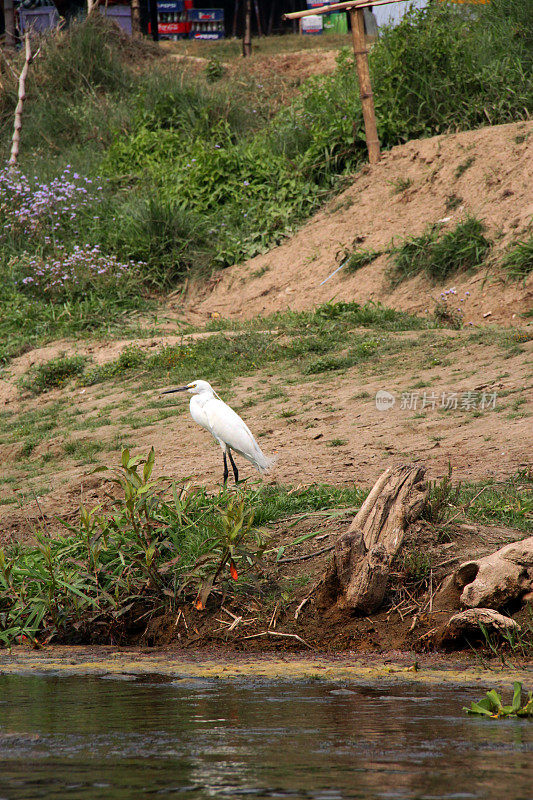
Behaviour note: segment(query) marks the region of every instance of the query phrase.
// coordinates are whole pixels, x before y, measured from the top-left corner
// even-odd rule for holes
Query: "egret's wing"
[[[243,455],[253,458],[257,448],[255,440],[250,430],[238,414],[225,403],[218,399],[212,399],[205,404],[203,409],[207,418],[211,432],[215,437]]]
[[[197,396],[192,396],[190,402],[190,412],[192,417],[195,422],[211,432],[211,427],[204,409],[200,404],[198,400]]]

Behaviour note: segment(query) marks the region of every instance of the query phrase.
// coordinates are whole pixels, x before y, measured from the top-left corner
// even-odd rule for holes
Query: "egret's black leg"
[[[223,454],[224,472],[223,477],[223,481],[224,485],[227,483],[229,472],[227,464],[226,452],[224,450]]]
[[[231,450],[228,447],[228,453],[229,457],[232,467],[236,484],[238,484],[239,480],[238,471],[237,466],[236,466],[232,456]]]

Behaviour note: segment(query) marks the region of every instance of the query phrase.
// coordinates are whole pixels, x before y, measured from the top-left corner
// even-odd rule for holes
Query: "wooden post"
[[[243,57],[247,57],[251,56],[252,49],[251,46],[251,0],[245,0],[244,6],[245,14],[245,19],[243,39]]]
[[[30,36],[28,31],[24,34],[25,50],[25,61],[19,77],[18,92],[18,101],[15,112],[14,127],[9,165],[10,169],[15,168],[19,152],[20,140],[20,134],[22,126],[22,117],[24,101],[26,97],[25,88],[26,80],[30,63],[32,59]]]
[[[349,10],[351,22],[353,45],[358,78],[367,145],[370,164],[379,163],[380,155],[380,144],[378,138],[373,97],[367,54],[364,26],[364,12],[362,8],[353,8]]]
[[[6,49],[15,49],[16,44],[15,27],[15,16],[13,0],[3,0],[3,6],[5,29],[5,43]]]
[[[141,17],[140,0],[131,0],[131,10],[132,32],[132,38],[141,38]]]

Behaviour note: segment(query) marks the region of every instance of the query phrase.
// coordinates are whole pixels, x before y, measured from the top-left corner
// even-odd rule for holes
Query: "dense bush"
[[[76,246],[86,253],[98,247],[99,256],[138,265],[138,275],[147,287],[166,288],[191,273],[201,274],[256,254],[275,244],[324,200],[366,156],[362,118],[352,54],[348,49],[340,53],[335,73],[309,79],[293,102],[271,117],[272,102],[260,102],[262,87],[252,75],[237,81],[230,74],[210,83],[204,76],[186,78],[163,66],[151,45],[132,42],[98,16],[52,38],[32,66],[22,134],[21,167],[16,192],[3,172],[0,181],[0,208],[8,216],[0,233],[0,304],[10,309],[8,318],[0,318],[0,361],[17,350],[16,337],[23,329],[30,338],[112,324],[118,313],[146,303],[137,282],[85,281],[86,295],[77,300],[71,291],[60,294],[69,305],[62,310],[49,307],[46,284],[29,298],[27,266],[33,262],[48,271],[51,262],[71,263]],[[407,14],[397,28],[386,30],[372,49],[370,58],[379,134],[385,148],[411,138],[527,117],[532,105],[532,5],[519,0],[496,0],[476,7],[435,2]],[[0,90],[0,156],[8,153],[16,91],[15,73],[3,72]]]

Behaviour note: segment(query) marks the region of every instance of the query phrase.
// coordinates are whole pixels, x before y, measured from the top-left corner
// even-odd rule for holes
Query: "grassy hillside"
[[[330,195],[365,157],[362,121],[350,51],[340,51],[336,73],[307,80],[298,96],[279,111],[279,82],[242,71],[238,75],[211,61],[200,74],[181,73],[149,44],[133,45],[99,19],[77,25],[49,41],[32,68],[28,85],[19,173],[0,172],[0,209],[5,220],[0,239],[1,290],[0,359],[5,361],[32,343],[77,332],[98,331],[109,334],[131,328],[130,312],[152,306],[158,293],[176,285],[187,275],[209,274],[210,269],[238,262],[273,245]],[[407,15],[400,26],[385,33],[370,54],[380,137],[385,148],[414,137],[523,118],[531,107],[531,8],[517,0],[498,0],[480,9],[439,4]],[[8,153],[16,91],[15,75],[5,72],[0,93],[0,152]]]

